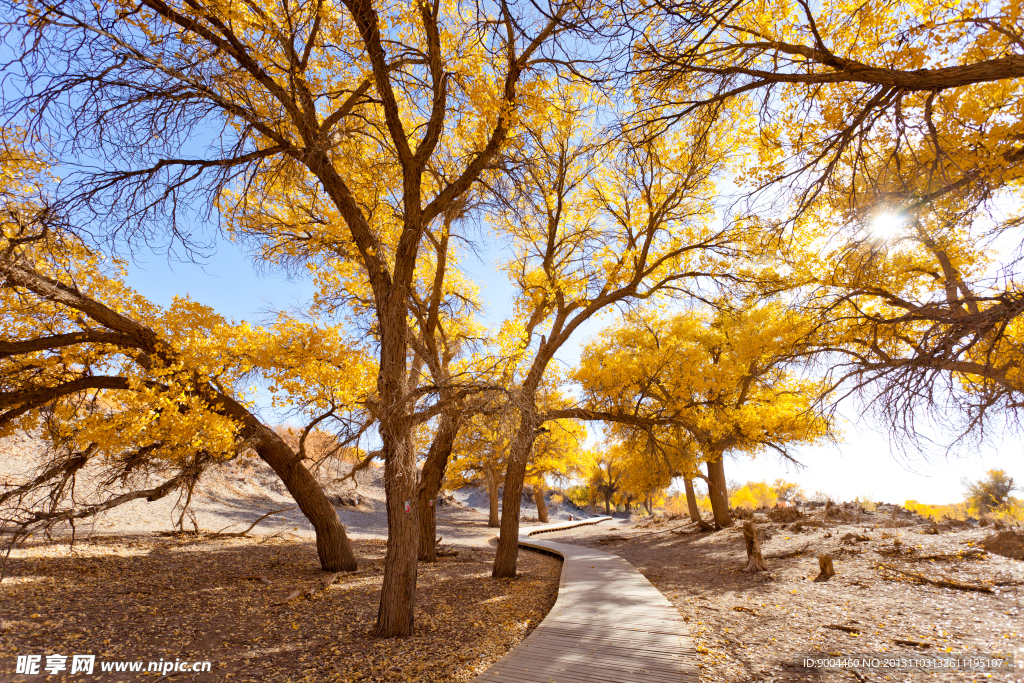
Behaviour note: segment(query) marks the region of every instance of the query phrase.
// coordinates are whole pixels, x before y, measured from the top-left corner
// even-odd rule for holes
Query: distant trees
[[[1011,501],[1011,494],[1017,487],[1013,479],[1003,469],[992,469],[987,472],[985,477],[975,480],[963,479],[966,493],[966,500],[973,509],[983,516],[997,511]]]
[[[543,523],[548,522],[548,511],[545,499],[549,481],[565,484],[582,475],[587,457],[583,447],[587,437],[587,431],[583,424],[576,420],[549,420],[536,438],[525,476],[525,482],[532,487],[539,521]]]
[[[672,476],[701,476],[707,481],[716,524],[727,527],[731,522],[723,456],[729,450],[752,453],[768,449],[789,458],[788,444],[811,443],[827,437],[832,429],[831,419],[814,405],[823,385],[799,378],[791,367],[801,348],[805,322],[791,317],[781,306],[767,306],[734,313],[696,310],[672,315],[640,314],[603,333],[601,340],[587,347],[574,376],[584,389],[583,413],[612,422],[611,431],[646,444],[643,449],[664,462]],[[697,475],[697,463],[706,465],[707,476]]]
[[[806,494],[801,486],[793,482],[789,482],[781,478],[776,478],[771,485],[779,501],[783,501],[789,503],[794,503],[802,501],[806,499]]]
[[[481,485],[487,492],[489,504],[488,527],[500,527],[499,489],[506,469],[514,417],[511,410],[503,410],[490,415],[475,415],[460,429],[457,439],[453,445],[453,458],[447,474],[447,484],[449,488],[459,488],[469,485]]]
[[[778,496],[773,487],[763,482],[748,482],[741,487],[735,488],[730,498],[730,504],[736,508],[756,509],[773,507],[778,500]]]
[[[627,470],[622,447],[611,446],[600,453],[600,457],[596,458],[590,472],[590,481],[604,502],[605,508],[605,514],[610,514],[615,511],[612,506],[612,502],[620,492],[622,487],[621,481]]]

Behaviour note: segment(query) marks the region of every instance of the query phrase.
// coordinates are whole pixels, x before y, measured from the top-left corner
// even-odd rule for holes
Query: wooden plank
[[[579,681],[583,683],[592,683],[606,681],[626,681],[640,683],[677,683],[682,680],[683,672],[663,673],[652,671],[642,665],[635,665],[631,667],[623,667],[604,664],[600,666],[582,667],[574,663],[540,662],[518,660],[514,663],[497,668],[494,673],[504,680],[507,676],[519,676],[525,678],[543,680],[554,675],[565,681]]]
[[[638,657],[636,653],[609,654],[593,653],[573,653],[564,650],[558,652],[529,648],[526,654],[532,654],[532,658],[524,659],[525,655],[517,657],[515,661],[507,665],[514,668],[524,661],[543,664],[556,664],[570,667],[576,670],[635,670],[639,667],[652,674],[664,675],[670,678],[677,678],[685,661],[682,657],[674,660],[646,657]]]
[[[560,543],[529,538],[529,535],[605,521],[607,517],[574,522],[522,528],[520,545],[558,554],[564,559],[558,597],[548,615],[525,640],[475,679],[476,683],[588,683],[598,681],[609,683],[699,683],[695,649],[687,627],[674,607],[646,578],[622,558],[602,551]]]

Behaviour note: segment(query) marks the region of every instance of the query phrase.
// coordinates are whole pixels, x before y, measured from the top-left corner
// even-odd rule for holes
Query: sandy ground
[[[932,525],[915,520],[892,521],[888,515],[857,514],[850,520],[829,520],[826,527],[791,531],[791,526],[760,520],[759,526],[769,538],[762,547],[770,572],[745,574],[745,544],[740,527],[703,534],[682,520],[634,524],[620,520],[548,534],[544,538],[584,544],[616,553],[632,563],[677,606],[693,629],[702,666],[702,682],[797,681],[1024,681],[1024,562],[979,550],[981,541],[993,532],[980,527],[927,534]],[[883,665],[898,653],[915,656],[1014,654],[1017,671],[990,674],[910,671],[897,672]],[[866,653],[880,660],[877,667],[855,671],[808,669],[793,663],[799,653],[813,653],[817,658]],[[964,591],[921,584],[904,575],[877,566],[881,564],[931,578],[950,578],[960,583],[986,586],[991,592]],[[819,552],[832,554],[837,575],[827,582],[816,582]],[[841,540],[847,534],[856,534],[869,540]]]
[[[521,641],[549,610],[555,599],[562,562],[549,556],[523,551],[515,580],[490,577],[497,530],[486,526],[486,515],[456,502],[438,507],[438,534],[455,554],[418,567],[414,637],[398,639],[372,638],[382,582],[387,523],[380,469],[370,468],[353,483],[338,484],[339,471],[321,470],[318,474],[329,495],[359,500],[358,506],[337,507],[361,566],[356,573],[337,576],[319,571],[312,529],[296,509],[262,521],[247,538],[213,538],[210,532],[241,531],[266,512],[295,505],[273,473],[258,459],[242,459],[208,471],[192,502],[196,525],[187,517],[184,530],[203,533],[170,534],[180,511],[173,496],[153,503],[133,502],[76,525],[74,546],[67,545],[67,529],[57,530],[58,543],[36,538],[12,552],[0,593],[0,683],[51,680],[144,681],[358,681],[435,683],[469,681]],[[24,482],[39,455],[36,443],[23,437],[0,440],[0,481]],[[159,661],[211,661],[211,673],[101,673],[101,662],[141,662],[144,669]],[[17,655],[68,656],[62,676],[27,676],[16,673]],[[95,675],[69,675],[73,654],[95,655]],[[84,477],[79,494],[84,501],[96,495],[94,480]]]
[[[209,539],[99,536],[70,550],[67,545],[33,545],[17,550],[11,560],[11,575],[0,584],[0,681],[131,681],[360,682],[466,683],[520,642],[540,622],[555,600],[561,563],[552,557],[523,552],[516,579],[493,579],[490,574],[493,551],[464,552],[432,564],[419,564],[414,636],[394,639],[375,638],[369,633],[375,621],[383,573],[384,542],[360,540],[353,544],[361,565],[359,571],[337,577],[318,570],[312,542],[275,537],[213,540]],[[19,655],[66,657],[63,674],[27,676],[15,673]],[[211,671],[198,673],[162,670],[166,677],[146,671],[153,662],[211,662]],[[95,656],[93,675],[68,675],[75,654]],[[103,672],[102,667],[137,664],[142,672]]]

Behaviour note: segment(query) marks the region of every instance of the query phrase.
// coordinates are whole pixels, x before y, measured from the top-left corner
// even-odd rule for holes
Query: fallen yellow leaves
[[[68,552],[66,546],[34,545],[13,551],[10,570],[14,577],[35,576],[41,580],[0,582],[0,680],[13,675],[14,653],[96,654],[98,660],[209,659],[214,665],[214,680],[338,683],[346,681],[432,683],[469,681],[518,643],[540,622],[555,600],[561,562],[532,552],[520,555],[520,576],[514,580],[494,580],[474,562],[456,557],[421,566],[414,636],[398,639],[375,639],[368,635],[378,608],[385,540],[355,541],[363,573],[339,576],[329,590],[322,590],[325,573],[314,569],[312,542],[241,538],[198,541],[184,537],[168,543],[166,539],[136,538],[131,545],[100,538]],[[275,606],[296,587],[310,597]]]

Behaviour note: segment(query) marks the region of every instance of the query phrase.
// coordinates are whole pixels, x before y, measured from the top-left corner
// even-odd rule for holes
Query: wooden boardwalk
[[[564,561],[557,600],[547,616],[526,639],[474,680],[481,683],[699,683],[696,651],[687,629],[677,610],[648,580],[627,562],[618,556],[589,548],[531,538],[535,534],[605,521],[609,517],[522,528],[519,545],[561,555]]]

